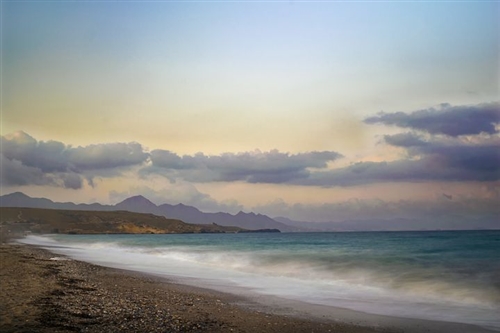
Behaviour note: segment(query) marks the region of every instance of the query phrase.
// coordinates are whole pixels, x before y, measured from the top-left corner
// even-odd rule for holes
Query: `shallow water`
[[[500,231],[442,231],[436,232],[307,233],[143,235],[64,235],[28,236],[22,242],[48,247],[54,252],[98,264],[197,281],[209,287],[225,290],[237,288],[258,294],[271,295],[317,304],[340,307],[377,314],[465,323],[500,329]]]

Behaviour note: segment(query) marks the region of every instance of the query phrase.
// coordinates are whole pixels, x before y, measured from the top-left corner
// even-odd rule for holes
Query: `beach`
[[[292,318],[248,310],[243,307],[231,304],[237,302],[236,298],[219,293],[210,292],[170,283],[164,280],[131,272],[97,266],[56,256],[48,251],[24,245],[2,244],[0,248],[2,260],[0,283],[1,287],[0,332],[200,332],[375,332],[375,330],[347,325]]]
[[[98,266],[67,258],[33,246],[4,243],[0,245],[1,260],[0,283],[0,332],[348,332],[356,333],[367,332],[488,332],[476,326],[375,316],[339,309],[337,314],[331,307],[312,306],[307,309],[315,312],[316,316],[308,316],[306,309],[302,312],[285,308],[284,302],[274,306],[257,302],[237,296],[175,283],[166,279],[135,272]]]

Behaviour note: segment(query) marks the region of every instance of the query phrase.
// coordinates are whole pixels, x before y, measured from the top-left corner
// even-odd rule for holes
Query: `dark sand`
[[[64,258],[44,250],[30,246],[2,243],[0,247],[0,332],[233,332],[344,332],[348,333],[375,332],[486,332],[481,328],[465,325],[402,319],[368,315],[352,311],[318,306],[309,306],[307,311],[314,311],[315,316],[308,316],[306,311],[287,311],[285,302],[263,304],[240,297],[172,283],[164,279],[127,271],[103,267]],[[297,304],[290,304],[293,308],[297,310]]]

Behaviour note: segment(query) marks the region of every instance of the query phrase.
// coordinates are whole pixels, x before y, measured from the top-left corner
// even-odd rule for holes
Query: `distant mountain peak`
[[[14,193],[10,193],[3,196],[3,197],[7,197],[24,198],[32,198],[22,192],[12,192]]]
[[[5,207],[25,207],[46,208],[54,204],[54,202],[48,199],[44,198],[33,198],[21,192],[12,192],[14,193],[7,194],[0,197],[0,206]]]
[[[124,200],[140,200],[151,201],[149,200],[143,196],[141,195],[135,195],[137,196],[132,196]]]
[[[178,203],[178,204],[170,206],[172,207],[178,211],[190,212],[192,213],[194,212],[201,213],[201,211],[199,211],[199,209],[193,206],[186,205],[182,203]],[[161,207],[163,206],[158,206]]]
[[[260,215],[261,216],[260,214],[258,215],[253,212],[245,213],[247,212],[240,211],[234,216],[248,216],[255,217]]]
[[[151,206],[157,207],[157,205],[152,202],[148,199],[141,195],[138,195],[127,198],[114,206],[118,207],[124,206],[128,205],[132,205]]]

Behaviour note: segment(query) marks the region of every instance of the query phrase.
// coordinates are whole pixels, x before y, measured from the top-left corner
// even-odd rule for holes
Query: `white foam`
[[[125,247],[116,242],[61,243],[49,237],[29,236],[20,242],[48,247],[53,252],[66,255],[75,259],[111,267],[128,269],[163,276],[174,277],[180,280],[219,290],[244,293],[249,292],[274,296],[316,304],[346,308],[376,314],[467,323],[500,328],[499,305],[483,302],[467,294],[467,289],[454,298],[444,299],[437,298],[434,290],[448,287],[443,285],[425,285],[425,281],[410,288],[398,290],[384,288],[383,283],[369,283],[381,277],[373,277],[374,272],[358,269],[331,271],[314,264],[295,261],[281,261],[264,260],[254,252],[235,251],[225,252],[182,246],[158,247]]]
[[[64,257],[52,257],[48,260],[57,261],[71,261],[71,259]]]

